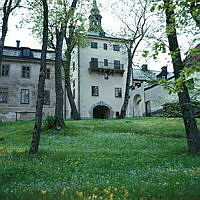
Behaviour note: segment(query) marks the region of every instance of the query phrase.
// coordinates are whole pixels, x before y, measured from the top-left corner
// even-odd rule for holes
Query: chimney
[[[164,66],[161,68],[162,72],[167,73],[167,66]]]
[[[16,40],[16,47],[19,48],[20,48],[20,40]]]
[[[148,71],[148,65],[147,64],[143,64],[141,68],[142,68],[142,71]]]

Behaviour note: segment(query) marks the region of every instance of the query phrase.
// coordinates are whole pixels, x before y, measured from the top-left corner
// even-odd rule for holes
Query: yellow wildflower
[[[43,195],[47,193],[47,190],[42,190],[39,192]]]
[[[92,199],[96,199],[97,197],[97,195],[93,194],[92,197]]]
[[[181,183],[177,182],[176,182],[177,185]]]
[[[64,195],[66,191],[66,190],[65,186],[61,192],[61,195]]]
[[[83,193],[78,191],[76,191],[76,195],[80,197],[84,196],[83,195]]]

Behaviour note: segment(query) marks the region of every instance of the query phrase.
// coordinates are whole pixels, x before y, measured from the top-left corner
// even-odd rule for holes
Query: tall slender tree
[[[2,23],[1,31],[0,44],[0,67],[2,63],[3,49],[4,45],[6,36],[8,31],[8,22],[10,15],[16,8],[20,6],[21,0],[4,0],[4,4],[2,1],[3,6],[2,7],[3,14]]]
[[[182,113],[186,132],[187,137],[188,151],[192,153],[200,152],[200,133],[197,127],[197,124],[194,115],[193,107],[192,107],[188,90],[188,89],[183,81],[182,86],[182,91],[178,92],[179,102],[181,106]],[[168,40],[171,57],[174,70],[174,75],[176,80],[180,78],[180,74],[184,67],[181,56],[181,52],[179,46],[177,36],[175,13],[175,8],[174,1],[172,0],[163,0],[164,4],[164,8],[166,17],[166,32]]]
[[[134,9],[131,6],[123,18],[123,15],[119,16],[119,18],[123,24],[124,26],[124,37],[128,38],[124,42],[127,49],[128,55],[128,62],[126,80],[125,92],[123,105],[122,105],[120,114],[119,118],[125,118],[127,109],[128,108],[131,79],[131,75],[133,64],[133,60],[137,50],[147,33],[149,28],[148,21],[149,15],[147,15],[148,9],[148,0],[139,0],[132,2]],[[134,20],[129,20],[131,19],[127,17],[127,15],[132,16]],[[127,1],[125,1],[123,6],[127,6]]]
[[[36,107],[35,122],[34,130],[33,134],[32,141],[29,152],[29,154],[37,154],[39,145],[41,128],[42,120],[42,115],[44,99],[44,90],[46,71],[46,58],[47,54],[48,36],[48,5],[47,0],[39,0],[42,1],[43,13],[43,39],[42,44],[41,59],[40,70],[38,86],[38,90]]]

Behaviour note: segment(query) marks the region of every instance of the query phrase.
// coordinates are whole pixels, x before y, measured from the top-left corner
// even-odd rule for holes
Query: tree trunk
[[[56,100],[56,104],[55,111],[56,119],[55,126],[57,129],[62,128],[65,126],[63,115],[63,96],[62,77],[62,50],[63,46],[64,34],[65,33],[63,28],[60,29],[62,30],[56,30],[56,40],[55,59],[55,86]]]
[[[67,61],[64,64],[65,80],[65,87],[66,85],[67,94],[69,101],[71,109],[72,117],[75,120],[80,120],[80,114],[78,112],[74,99],[71,88],[70,75],[70,69],[71,57],[71,53],[66,52],[65,54],[66,58]]]
[[[36,154],[38,151],[40,136],[41,127],[42,119],[42,114],[44,98],[44,87],[45,83],[46,67],[46,56],[47,52],[48,36],[48,9],[47,0],[42,0],[43,6],[43,40],[41,56],[41,62],[39,78],[38,86],[38,90],[36,107],[35,122],[34,131],[32,139],[31,148],[30,146],[29,154]]]
[[[196,121],[194,115],[193,107],[192,107],[188,90],[185,84],[183,82],[183,91],[178,93],[179,101],[181,108],[183,116],[184,123],[187,137],[188,151],[192,153],[200,152],[200,134],[197,127]],[[174,71],[175,80],[176,78],[177,80],[180,76],[180,71],[184,68],[179,47],[175,25],[173,2],[172,0],[164,0],[165,7],[166,21],[166,29],[169,45]]]
[[[8,28],[8,22],[9,16],[12,12],[14,10],[20,5],[21,1],[22,0],[19,0],[15,2],[14,1],[14,6],[13,4],[13,0],[5,0],[4,3],[2,10],[3,12],[2,25],[2,29],[1,33],[2,32],[0,40],[0,67],[1,67],[3,55],[3,51],[5,40],[7,34]]]
[[[0,67],[1,67],[3,55],[3,50],[6,36],[8,29],[8,16],[7,14],[3,14],[6,16],[3,17],[2,32],[0,40]]]
[[[126,84],[125,93],[124,102],[122,106],[121,111],[119,118],[121,119],[126,117],[126,113],[128,105],[129,100],[130,96],[129,98],[130,85],[131,77],[132,64],[131,49],[132,48],[128,48],[128,66],[127,73]]]

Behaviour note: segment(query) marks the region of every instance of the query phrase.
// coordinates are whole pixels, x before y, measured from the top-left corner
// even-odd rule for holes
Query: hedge
[[[170,102],[172,103],[167,103],[161,106],[163,106],[163,117],[182,117],[181,108],[179,103],[177,102]],[[194,109],[195,117],[200,118],[200,102],[191,102],[192,105]]]

